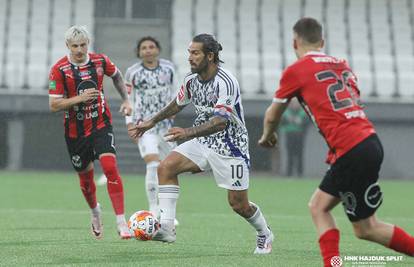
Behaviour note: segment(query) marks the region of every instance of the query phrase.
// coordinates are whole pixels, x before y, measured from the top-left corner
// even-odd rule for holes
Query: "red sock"
[[[118,171],[116,159],[114,156],[103,156],[99,159],[104,173],[107,178],[107,188],[112,204],[114,210],[116,215],[124,214],[124,197],[123,186],[121,178]]]
[[[394,230],[393,234],[389,247],[390,248],[394,250],[405,254],[410,256],[414,256],[414,237],[405,232],[402,228],[397,227],[399,226],[394,226]]]
[[[79,177],[80,185],[81,190],[88,204],[91,209],[95,208],[97,206],[96,195],[96,188],[93,177],[94,177],[94,172],[92,168],[91,170],[83,173],[78,173]]]
[[[324,264],[325,267],[330,267],[332,266],[331,262],[331,258],[335,256],[339,256],[339,239],[340,237],[339,230],[334,228],[334,229],[327,230],[326,232],[321,235],[319,239],[319,243],[320,249]]]

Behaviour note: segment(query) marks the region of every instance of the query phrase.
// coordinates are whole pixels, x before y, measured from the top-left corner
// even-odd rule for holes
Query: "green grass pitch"
[[[103,206],[104,216],[104,236],[102,240],[94,240],[89,233],[90,214],[80,191],[75,173],[29,172],[0,172],[0,266],[235,266],[239,267],[244,266],[322,266],[316,236],[307,207],[307,202],[320,179],[278,179],[269,177],[252,175],[249,195],[251,200],[259,204],[276,236],[272,255],[252,255],[255,244],[255,232],[243,219],[232,212],[227,203],[226,191],[217,187],[212,176],[189,175],[180,178],[181,191],[177,209],[177,217],[181,223],[177,229],[177,241],[173,244],[165,244],[151,241],[145,242],[134,240],[120,240],[116,234],[115,220],[105,187],[98,187],[98,199]],[[404,181],[383,181],[381,185],[386,199],[378,213],[380,218],[397,224],[414,234],[413,194],[414,182]],[[342,233],[340,245],[342,256],[399,256],[400,254],[378,245],[356,239],[341,206],[333,210]],[[147,208],[143,176],[137,176],[123,176],[126,195],[126,212],[127,216],[138,210]],[[414,266],[414,259],[404,256],[401,262],[386,262],[384,266]],[[345,261],[345,266],[359,266],[354,263]]]

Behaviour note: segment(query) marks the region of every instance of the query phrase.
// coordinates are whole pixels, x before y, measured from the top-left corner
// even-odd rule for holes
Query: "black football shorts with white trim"
[[[90,135],[86,137],[75,138],[71,138],[65,137],[67,146],[72,165],[77,172],[83,171],[87,167],[89,163],[99,158],[99,155],[106,153],[111,153],[116,154],[114,134],[113,135],[112,127],[108,126],[110,127],[105,127],[94,132]]]
[[[379,172],[384,156],[382,144],[375,133],[364,140],[336,161],[327,172],[319,187],[323,191],[341,199],[345,211],[350,221],[355,222],[369,217],[374,214],[378,207],[382,204],[383,196],[381,189],[378,183]]]

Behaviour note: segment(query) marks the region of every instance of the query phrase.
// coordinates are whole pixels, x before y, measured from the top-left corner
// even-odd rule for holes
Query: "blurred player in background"
[[[159,41],[152,37],[148,36],[140,39],[137,44],[137,56],[140,60],[129,68],[125,75],[126,84],[133,107],[133,111],[132,115],[126,117],[127,128],[130,129],[135,126],[138,122],[149,119],[164,107],[167,106],[176,95],[174,88],[175,70],[172,62],[164,59],[159,59],[160,49]],[[176,147],[176,143],[172,142],[165,142],[164,136],[173,123],[173,119],[171,117],[157,123],[154,128],[148,131],[141,138],[134,138],[131,131],[128,132],[133,142],[137,144],[141,156],[144,160],[146,164],[145,187],[150,211],[157,217],[159,216],[158,199],[158,182],[157,169],[160,163],[160,159],[163,159],[172,149]],[[102,177],[106,180],[106,176]]]
[[[358,238],[375,242],[414,257],[414,238],[397,226],[380,221],[374,214],[382,202],[383,196],[378,181],[379,170],[383,159],[383,149],[381,143],[371,122],[367,119],[359,100],[360,93],[357,85],[355,76],[345,60],[325,55],[321,50],[324,44],[322,36],[322,27],[319,22],[311,18],[302,18],[294,26],[294,40],[293,44],[298,60],[285,70],[280,81],[280,85],[271,104],[265,113],[263,134],[259,141],[260,146],[273,147],[277,141],[275,131],[282,115],[290,100],[295,97],[299,100],[306,111],[318,128],[329,146],[327,162],[331,165],[319,187],[314,193],[309,204],[310,211],[319,236],[320,251],[324,262],[324,266],[332,266],[339,253],[339,239],[340,235],[331,212],[334,207],[341,202]]]
[[[201,34],[194,37],[189,47],[189,62],[191,66],[191,73],[186,76],[176,99],[150,119],[145,121],[130,129],[134,136],[141,136],[148,130],[154,127],[158,122],[170,117],[183,109],[186,105],[193,103],[196,109],[197,116],[193,127],[187,128],[174,127],[169,129],[166,138],[170,141],[185,141],[171,152],[161,163],[158,169],[160,218],[161,228],[153,239],[166,242],[174,242],[176,238],[174,223],[176,211],[176,205],[179,194],[178,175],[185,172],[198,172],[212,170],[218,186],[228,190],[228,201],[233,210],[247,220],[257,230],[257,246],[254,253],[263,254],[270,253],[272,248],[273,234],[269,228],[258,206],[248,200],[249,172],[250,163],[248,145],[248,134],[245,125],[239,85],[234,76],[228,71],[220,67],[219,52],[223,49],[211,34]]]
[[[49,105],[52,112],[64,111],[64,122],[66,143],[73,167],[78,173],[82,192],[91,210],[92,216],[91,229],[95,238],[102,238],[103,230],[100,206],[96,198],[96,189],[94,181],[94,160],[99,159],[102,169],[109,180],[107,186],[109,196],[115,212],[118,231],[121,238],[126,239],[131,238],[124,215],[124,195],[122,181],[118,171],[113,131],[112,126],[111,112],[104,96],[103,83],[104,75],[110,76],[115,87],[123,99],[120,111],[125,115],[131,114],[132,109],[128,99],[122,74],[106,55],[102,54],[88,53],[88,47],[90,40],[90,35],[84,26],[72,26],[66,31],[65,36],[66,45],[69,50],[69,54],[60,59],[51,69],[49,77]]]
[[[299,103],[296,99],[291,99],[289,106],[282,118],[281,125],[281,130],[284,134],[286,140],[287,166],[287,176],[292,176],[295,170],[298,177],[302,177],[303,173],[303,154],[307,120],[306,118],[306,114],[301,107]]]

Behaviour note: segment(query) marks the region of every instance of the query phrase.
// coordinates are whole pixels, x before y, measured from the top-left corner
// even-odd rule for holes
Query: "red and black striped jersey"
[[[117,68],[106,55],[102,54],[89,53],[87,58],[86,63],[78,65],[71,62],[68,55],[62,58],[51,68],[49,76],[49,97],[58,97],[69,98],[74,97],[83,93],[85,89],[94,88],[100,91],[99,97],[95,100],[88,103],[82,103],[72,106],[69,110],[65,111],[64,117],[65,135],[70,138],[87,137],[97,130],[111,125],[112,121],[111,113],[108,104],[105,99],[103,87],[103,83],[104,75],[113,76],[117,73]]]

